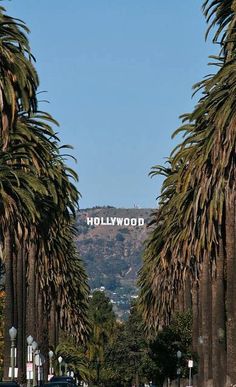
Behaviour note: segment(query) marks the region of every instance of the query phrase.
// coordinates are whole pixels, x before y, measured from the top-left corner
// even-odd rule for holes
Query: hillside
[[[114,305],[114,309],[120,318],[125,318],[129,309],[130,301],[135,298],[137,293],[136,284],[137,273],[141,265],[141,257],[143,249],[143,243],[147,236],[147,224],[150,219],[151,209],[142,209],[136,208],[128,209],[109,207],[98,207],[79,211],[77,221],[78,232],[77,243],[80,254],[84,261],[89,277],[89,282],[92,289],[100,288],[106,292]]]

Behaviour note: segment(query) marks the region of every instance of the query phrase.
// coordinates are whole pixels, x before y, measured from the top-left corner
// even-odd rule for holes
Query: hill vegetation
[[[136,297],[137,292],[136,285],[136,280],[138,271],[141,265],[141,257],[143,249],[143,243],[147,236],[147,224],[150,219],[151,209],[143,209],[135,208],[127,209],[110,207],[108,206],[81,210],[78,214],[77,219],[77,226],[78,230],[77,243],[80,254],[84,261],[89,278],[89,283],[92,290],[97,289],[103,289],[112,301],[116,314],[122,318],[126,318],[130,305],[130,300]],[[136,226],[100,225],[96,226],[87,224],[87,218],[97,218],[101,219],[114,218],[144,219],[144,226]]]

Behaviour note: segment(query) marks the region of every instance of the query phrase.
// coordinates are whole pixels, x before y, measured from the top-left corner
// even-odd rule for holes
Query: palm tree
[[[4,248],[6,271],[6,300],[5,343],[5,351],[9,351],[9,340],[7,331],[13,323],[16,323],[17,314],[13,303],[16,293],[16,275],[15,277],[17,258],[13,259],[12,236],[14,232],[13,227],[15,223],[20,224],[24,216],[23,212],[33,215],[35,208],[33,201],[32,194],[29,190],[30,185],[24,187],[27,180],[27,172],[25,167],[19,166],[20,162],[20,155],[16,145],[12,146],[10,143],[10,137],[14,130],[18,112],[23,109],[29,113],[36,110],[37,105],[36,92],[38,84],[38,76],[32,64],[33,57],[30,52],[28,40],[25,34],[29,31],[23,22],[10,17],[5,14],[5,9],[0,7],[0,87],[0,118],[1,150],[9,157],[10,153],[14,151],[15,155],[13,162],[10,157],[5,163],[6,156],[2,153],[1,158],[2,170],[8,172],[5,176],[8,180],[2,180],[1,213],[2,225],[1,229],[2,241]],[[19,208],[24,208],[26,203],[28,204],[28,209],[21,212]],[[21,160],[26,160],[27,156],[22,154]],[[22,271],[18,270],[18,278]],[[21,173],[22,181],[20,177],[17,173]],[[23,335],[19,332],[19,339]],[[18,301],[19,310],[21,306]],[[18,214],[18,221],[15,220]]]
[[[234,91],[235,85],[235,2],[207,1],[204,5],[205,12],[209,19],[213,18],[212,25],[219,24],[214,39],[221,38],[221,56],[215,60],[220,70],[195,86],[204,90],[203,96],[192,113],[183,117],[184,124],[177,132],[183,131],[186,139],[172,152],[171,170],[164,183],[160,208],[161,220],[151,235],[151,240],[147,246],[144,263],[140,278],[141,290],[141,306],[147,319],[153,324],[157,311],[159,322],[173,310],[173,303],[190,272],[194,284],[199,284],[198,296],[200,304],[198,309],[200,326],[199,331],[204,340],[202,369],[205,383],[212,378],[212,358],[214,362],[213,369],[224,370],[224,349],[214,345],[211,352],[212,334],[214,339],[220,340],[223,345],[227,337],[227,382],[236,383],[235,369],[236,357],[234,342],[236,341],[234,322],[236,312],[234,303],[236,271],[234,266],[235,248],[235,162],[236,144]],[[224,386],[226,374],[219,380],[215,370],[213,376],[215,385]],[[216,291],[225,302],[220,306],[216,301]],[[151,279],[147,277],[149,272],[152,267]],[[213,305],[213,313],[215,320],[210,316]],[[226,311],[226,334],[224,324]],[[173,180],[173,172],[177,169],[176,175]],[[149,320],[148,313],[151,309],[151,317]],[[152,290],[148,290],[145,280]],[[148,307],[148,299],[152,303]],[[228,286],[224,286],[226,280]],[[219,332],[223,332],[220,338]]]
[[[0,213],[1,221],[1,236],[3,256],[5,264],[5,289],[6,293],[5,326],[5,353],[9,352],[9,336],[8,332],[9,326],[15,325],[23,326],[24,324],[20,317],[23,309],[22,301],[23,293],[22,283],[23,269],[23,260],[20,254],[19,242],[21,241],[22,227],[26,218],[29,222],[35,215],[36,209],[33,199],[33,194],[30,188],[35,180],[35,192],[37,192],[37,186],[42,193],[45,188],[33,175],[31,169],[22,164],[23,157],[27,158],[19,148],[11,144],[10,149],[10,155],[5,151],[0,155],[1,173],[2,177],[1,182],[1,209]],[[23,329],[19,329],[18,339],[23,341]],[[21,344],[20,348],[24,349]]]
[[[6,262],[7,282],[10,288],[6,287],[7,293],[12,300],[6,303],[13,307],[6,328],[5,336],[7,341],[9,326],[16,324],[19,330],[18,341],[18,347],[23,350],[25,343],[24,325],[27,333],[34,334],[38,341],[45,344],[41,348],[47,353],[48,343],[48,317],[53,306],[60,326],[60,327],[71,332],[78,341],[84,341],[88,333],[86,314],[88,294],[87,278],[75,248],[75,243],[73,239],[76,230],[71,226],[72,218],[79,195],[76,189],[70,181],[69,176],[74,172],[66,168],[59,152],[55,136],[46,121],[42,121],[42,114],[28,117],[21,113],[18,119],[16,129],[10,138],[11,157],[7,160],[7,164],[16,181],[17,186],[13,188],[22,202],[13,203],[19,213],[18,219],[15,219],[16,212],[12,216],[11,222],[2,232],[4,244],[4,253],[7,258]],[[23,370],[24,364],[24,354],[19,352],[19,370]],[[32,323],[40,320],[40,324]],[[49,120],[49,115],[43,117]],[[6,217],[5,212],[1,216]]]
[[[25,24],[20,20],[12,18],[5,14],[5,9],[0,6],[0,55],[1,59],[0,70],[0,112],[1,117],[0,122],[2,145],[3,149],[7,148],[9,141],[9,132],[14,126],[16,115],[19,110],[24,110],[29,113],[37,110],[37,104],[36,91],[39,83],[37,74],[33,66],[32,62],[34,58],[31,53],[28,40],[25,34],[29,32]]]
[[[71,215],[75,212],[79,195],[77,190],[70,181],[70,176],[75,177],[74,172],[66,167],[60,152],[58,139],[51,127],[51,123],[56,123],[48,114],[37,111],[37,97],[38,77],[32,63],[34,59],[31,53],[27,37],[28,29],[22,21],[7,16],[3,7],[0,7],[0,55],[1,59],[0,70],[0,161],[2,177],[0,191],[1,203],[0,207],[2,248],[6,267],[6,285],[5,356],[7,360],[9,349],[8,330],[12,324],[18,327],[18,346],[22,351],[20,355],[19,374],[23,376],[25,335],[31,333],[38,335],[42,342],[48,342],[47,320],[43,319],[42,329],[37,325],[32,323],[39,314],[48,312],[53,307],[62,328],[71,330],[79,341],[87,335],[86,315],[88,288],[86,275],[75,250],[74,243],[69,235],[71,231]],[[52,272],[46,272],[43,268],[52,263]],[[65,274],[75,274],[69,284]],[[49,301],[46,295],[48,290],[52,298]],[[5,365],[5,377],[8,364],[6,360]],[[59,282],[59,297],[56,290]],[[36,305],[36,297],[38,297],[38,309]]]
[[[54,121],[47,115],[41,113],[29,118],[24,116],[19,128],[22,130],[22,125],[26,125],[23,132],[28,138],[33,137],[35,146],[29,152],[31,163],[35,168],[35,172],[46,189],[46,194],[36,194],[36,206],[38,218],[27,227],[29,237],[25,254],[27,271],[27,290],[26,327],[27,333],[33,334],[41,345],[41,349],[45,354],[49,345],[49,332],[48,327],[50,314],[54,323],[55,333],[52,345],[55,347],[58,336],[56,332],[59,326],[73,334],[77,341],[84,341],[87,336],[87,321],[86,316],[88,293],[87,278],[75,248],[73,237],[76,233],[71,225],[72,220],[72,212],[75,212],[79,195],[77,190],[69,180],[69,174],[76,176],[72,170],[66,168],[60,155],[55,135],[47,121]],[[53,142],[49,141],[49,135]]]
[[[85,380],[89,380],[90,372],[89,368],[88,367],[88,363],[84,353],[83,349],[77,345],[76,344],[69,336],[65,335],[63,336],[62,336],[59,343],[56,348],[55,352],[57,356],[61,356],[67,365],[68,370],[73,371],[76,377],[80,380],[80,379]]]

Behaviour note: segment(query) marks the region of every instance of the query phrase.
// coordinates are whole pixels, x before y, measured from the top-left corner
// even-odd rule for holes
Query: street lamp
[[[180,379],[181,371],[180,364],[180,360],[182,356],[182,353],[179,349],[176,354],[177,358],[177,368],[178,366],[177,370],[178,386],[179,387],[180,387]]]
[[[63,359],[60,355],[58,358],[59,366],[59,373],[60,377],[62,375],[62,371],[61,364]]]
[[[193,364],[193,360],[188,360],[189,375],[189,387],[192,387],[192,372]]]
[[[9,375],[12,381],[14,380],[15,369],[16,361],[16,352],[15,341],[17,334],[17,330],[16,328],[12,326],[9,330],[9,332],[11,343],[10,360],[10,375]]]
[[[48,353],[49,359],[49,374],[50,376],[53,375],[54,372],[52,364],[52,359],[54,355],[53,351],[51,349]]]
[[[182,356],[182,353],[179,349],[177,352],[177,356],[178,360],[180,360]]]
[[[30,387],[31,383],[31,379],[33,379],[33,374],[32,351],[32,344],[34,340],[32,336],[30,335],[29,335],[26,340],[27,342],[27,363],[26,372],[27,382],[27,386]]]
[[[33,341],[32,344],[32,348],[33,352],[32,356],[33,360],[33,387],[37,386],[36,385],[36,379],[35,364],[35,353],[37,349],[38,345],[36,341]]]
[[[28,348],[27,355],[27,359],[28,361],[32,361],[32,344],[34,340],[32,336],[30,335],[29,335],[26,340],[27,342]]]

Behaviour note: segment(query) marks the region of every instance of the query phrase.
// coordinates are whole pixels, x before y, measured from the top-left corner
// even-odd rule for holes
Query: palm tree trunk
[[[8,380],[8,373],[10,365],[10,350],[11,344],[9,334],[9,329],[15,325],[14,316],[14,290],[13,273],[12,250],[11,236],[9,228],[7,228],[4,237],[4,246],[5,268],[5,291],[6,295],[5,297],[4,320],[4,380]]]
[[[35,267],[36,251],[36,247],[35,243],[32,242],[33,236],[32,234],[31,236],[31,240],[29,243],[29,248],[27,266],[27,291],[26,314],[26,334],[27,336],[31,335],[35,340],[36,338],[36,317],[37,319],[36,310],[36,284]]]
[[[53,299],[50,310],[50,318],[48,323],[49,341],[49,346],[55,349],[58,343],[57,324],[57,319],[55,302]]]
[[[227,321],[226,325],[227,329],[227,382],[230,386],[230,383],[235,384],[236,382],[236,323],[235,325],[236,317],[236,306],[235,302],[236,298],[236,251],[235,247],[236,239],[235,231],[236,233],[235,224],[235,199],[236,198],[232,197],[227,199],[225,221],[226,227],[226,253],[227,277],[226,300],[226,313]]]
[[[24,249],[24,244],[22,238],[18,247],[17,256],[17,283],[16,287],[17,291],[17,310],[18,324],[17,329],[18,327],[17,342],[17,348],[18,354],[17,352],[18,375],[18,379],[20,382],[24,382],[25,376],[25,363],[26,365],[25,358],[26,347],[25,332],[25,298],[24,300],[25,293],[24,289],[25,285],[24,254],[25,250]]]
[[[199,292],[198,281],[193,279],[192,288],[192,310],[193,316],[192,335],[192,347],[194,352],[197,352],[199,343],[199,338],[200,334],[199,329]]]
[[[178,297],[178,303],[177,308],[178,312],[183,312],[184,310],[184,291],[183,286],[182,284],[180,290],[179,288]]]
[[[184,285],[184,310],[186,311],[191,309],[192,307],[191,289],[191,285],[190,274],[188,273],[185,280]]]
[[[199,358],[198,367],[198,387],[199,387],[203,386],[204,380],[204,360],[203,341],[203,336],[202,317],[202,281],[201,272],[200,274],[198,292],[198,334],[199,332],[198,341],[198,354]]]
[[[203,351],[203,374],[204,386],[210,385],[212,376],[212,366],[211,355],[212,351],[211,348],[212,344],[211,327],[212,323],[211,304],[211,278],[209,274],[209,267],[210,263],[208,254],[204,258],[202,266],[201,283],[202,287],[201,288],[201,297],[202,319],[202,335],[203,343],[202,341]]]
[[[225,345],[225,300],[224,277],[224,261],[225,259],[224,254],[223,241],[221,238],[219,245],[219,254],[216,261],[216,268],[213,279],[212,288],[212,356],[213,378],[213,383],[214,387],[221,387],[225,385],[226,350]]]
[[[44,297],[42,290],[39,289],[38,296],[37,294],[38,306],[38,316],[40,316],[40,319],[38,320],[37,329],[37,334],[40,351],[43,355],[45,358],[45,363],[43,364],[44,378],[45,380],[48,369],[48,350],[49,346],[48,337],[48,315],[47,315],[45,302],[43,297]]]
[[[203,359],[202,347],[199,343],[200,333],[200,316],[199,311],[200,307],[199,302],[199,288],[198,279],[193,277],[192,282],[192,352],[194,353],[198,353],[199,358],[198,365],[198,372],[196,376],[197,380],[197,386],[201,386],[202,382],[201,377],[203,368],[203,364],[202,357]]]

